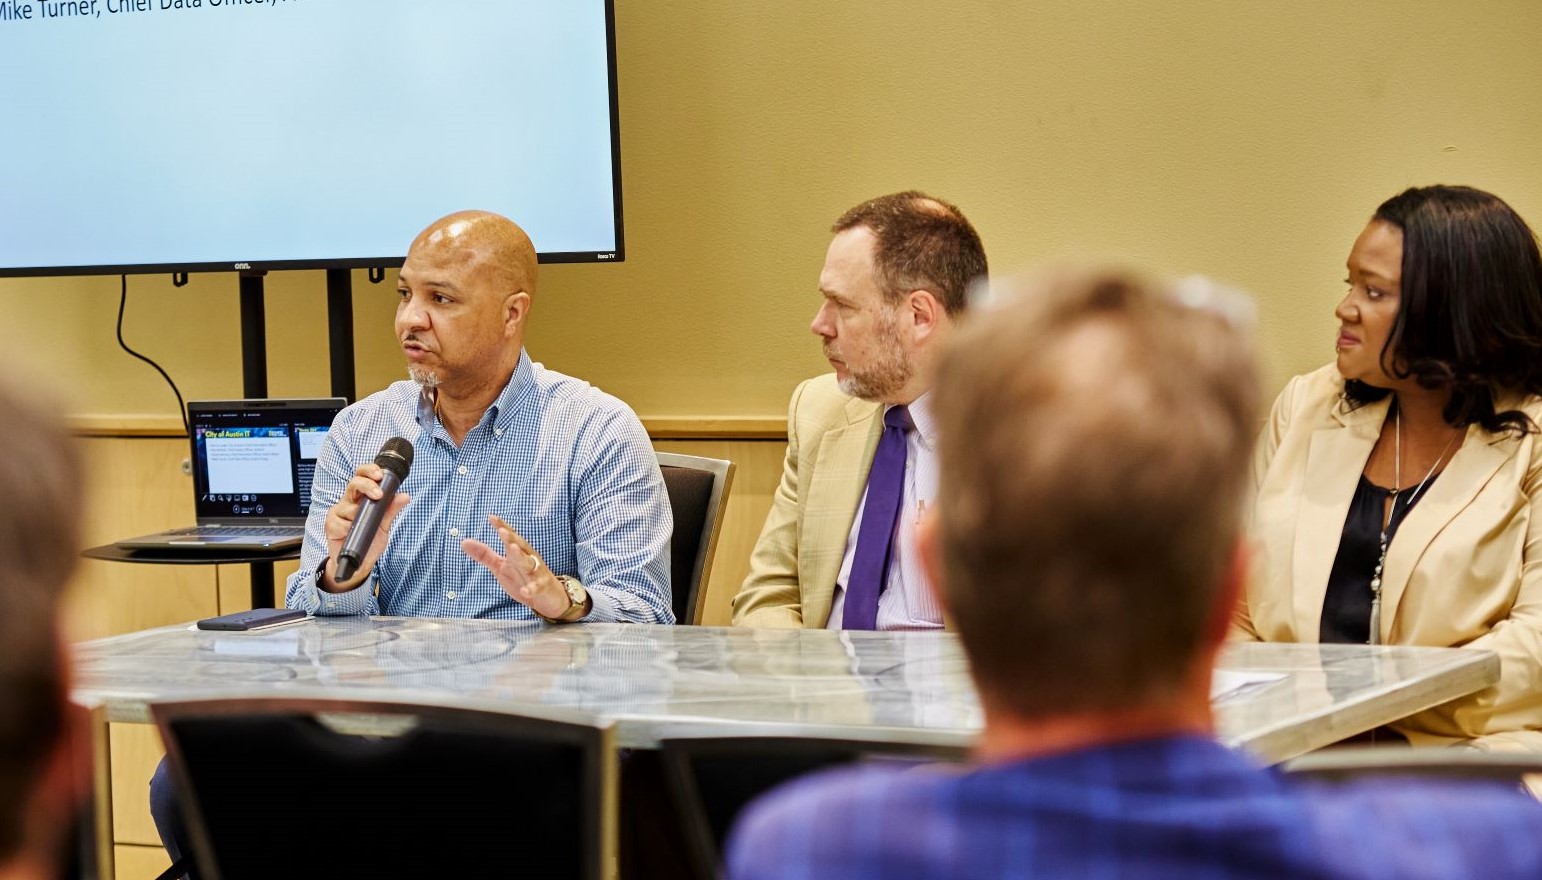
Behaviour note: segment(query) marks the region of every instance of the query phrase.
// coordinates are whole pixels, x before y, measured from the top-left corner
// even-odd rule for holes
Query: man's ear
[[[532,299],[529,293],[523,290],[506,295],[504,303],[505,315],[506,335],[512,336],[519,331],[528,315]]]
[[[930,290],[918,289],[908,293],[905,303],[908,315],[918,341],[926,338],[936,332],[940,325],[946,318],[946,312],[942,304]]]
[[[949,616],[948,605],[940,543],[940,522],[934,505],[923,513],[916,527],[916,542],[918,555],[926,578],[927,584],[944,616]]]

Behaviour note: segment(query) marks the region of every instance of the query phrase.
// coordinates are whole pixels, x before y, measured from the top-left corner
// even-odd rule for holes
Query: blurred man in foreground
[[[57,876],[89,772],[75,762],[84,752],[73,747],[74,734],[82,730],[72,719],[67,701],[68,663],[59,628],[59,603],[79,553],[78,506],[84,492],[76,450],[63,427],[42,408],[29,404],[4,384],[0,384],[0,484],[5,486],[5,501],[0,506],[0,878],[41,878]]]
[[[941,469],[938,505],[919,536],[922,555],[967,652],[986,718],[973,767],[936,769],[863,768],[826,774],[785,787],[748,810],[729,847],[729,876],[734,878],[1171,877],[1542,877],[1542,807],[1512,788],[1460,783],[1379,782],[1330,788],[1296,783],[1217,743],[1209,698],[1211,672],[1247,567],[1241,526],[1260,396],[1253,353],[1233,317],[1241,306],[1199,281],[1172,290],[1109,274],[1056,279],[983,310],[961,331],[942,361],[937,387]]]

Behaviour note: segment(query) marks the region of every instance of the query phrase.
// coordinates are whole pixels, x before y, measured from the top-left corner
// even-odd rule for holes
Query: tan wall
[[[1171,273],[1205,272],[1257,294],[1271,387],[1328,359],[1346,249],[1377,202],[1410,184],[1469,183],[1501,194],[1535,224],[1542,223],[1542,179],[1535,164],[1542,139],[1542,3],[1528,0],[1267,3],[1242,0],[1138,3],[984,0],[783,0],[777,3],[647,0],[617,3],[627,247],[625,265],[545,266],[528,345],[534,357],[620,395],[646,417],[781,417],[793,383],[825,368],[807,328],[829,223],[843,208],[877,193],[918,186],[959,203],[977,223],[997,272],[1089,256],[1112,257]],[[173,416],[173,398],[155,373],[115,348],[116,277],[0,280],[11,373],[57,386],[66,410],[108,425],[134,415]],[[201,275],[180,291],[164,276],[132,277],[126,336],[170,371],[189,398],[236,396],[241,391],[236,282],[230,275]],[[76,634],[94,635],[229,610],[243,592],[243,572],[87,564],[73,605]],[[92,538],[106,542],[138,523],[181,519],[180,444],[167,441],[100,441],[90,454],[102,481],[129,509],[91,514]],[[272,395],[327,392],[322,274],[302,271],[269,278]],[[721,446],[754,462],[742,473],[709,604],[720,620],[774,481],[775,444]],[[373,391],[402,373],[389,330],[395,277],[374,288],[355,273],[360,391]],[[382,119],[381,137],[402,136],[389,119]]]
[[[1411,183],[1462,182],[1493,189],[1542,224],[1542,179],[1535,164],[1542,137],[1542,5],[1531,0],[1265,3],[1234,0],[1128,3],[891,0],[882,4],[802,0],[767,3],[674,0],[617,3],[628,259],[624,265],[546,267],[529,347],[537,358],[617,393],[646,415],[780,415],[792,383],[824,368],[806,327],[815,305],[815,281],[830,220],[844,207],[873,194],[917,185],[960,203],[977,222],[998,271],[1091,254],[1117,256],[1162,270],[1209,273],[1258,293],[1273,385],[1328,358],[1343,256],[1376,202]],[[157,375],[114,348],[116,278],[0,280],[15,371],[53,374],[76,412],[172,414],[175,406]],[[240,391],[235,280],[211,274],[178,291],[162,275],[132,279],[127,336],[165,364],[191,397],[234,395]],[[274,395],[326,391],[320,273],[285,273],[270,280]],[[389,335],[392,288],[362,286],[358,306],[362,390],[373,390],[401,372]],[[401,136],[383,119],[380,137]]]

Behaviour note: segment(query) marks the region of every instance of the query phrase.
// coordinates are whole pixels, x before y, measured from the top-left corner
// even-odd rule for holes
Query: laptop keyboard
[[[248,537],[257,538],[290,536],[297,532],[296,527],[284,526],[196,526],[169,530],[166,534],[182,537],[205,537],[209,538],[230,537]]]

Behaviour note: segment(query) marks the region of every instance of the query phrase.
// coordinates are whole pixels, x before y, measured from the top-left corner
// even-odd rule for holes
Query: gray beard
[[[426,390],[436,390],[440,383],[439,376],[435,372],[424,369],[416,365],[408,365],[407,371],[410,379]]]
[[[838,386],[842,392],[857,398],[870,401],[890,399],[909,383],[914,374],[914,366],[902,350],[898,341],[899,333],[898,318],[884,320],[880,327],[880,335],[885,343],[879,347],[876,361],[859,372],[848,363],[849,374],[846,378],[838,381]]]
[[[859,375],[853,372],[844,379],[838,380],[838,386],[843,393],[861,399],[874,402],[890,398],[902,388],[910,380],[912,373],[909,363],[887,364],[882,372],[875,370]]]

